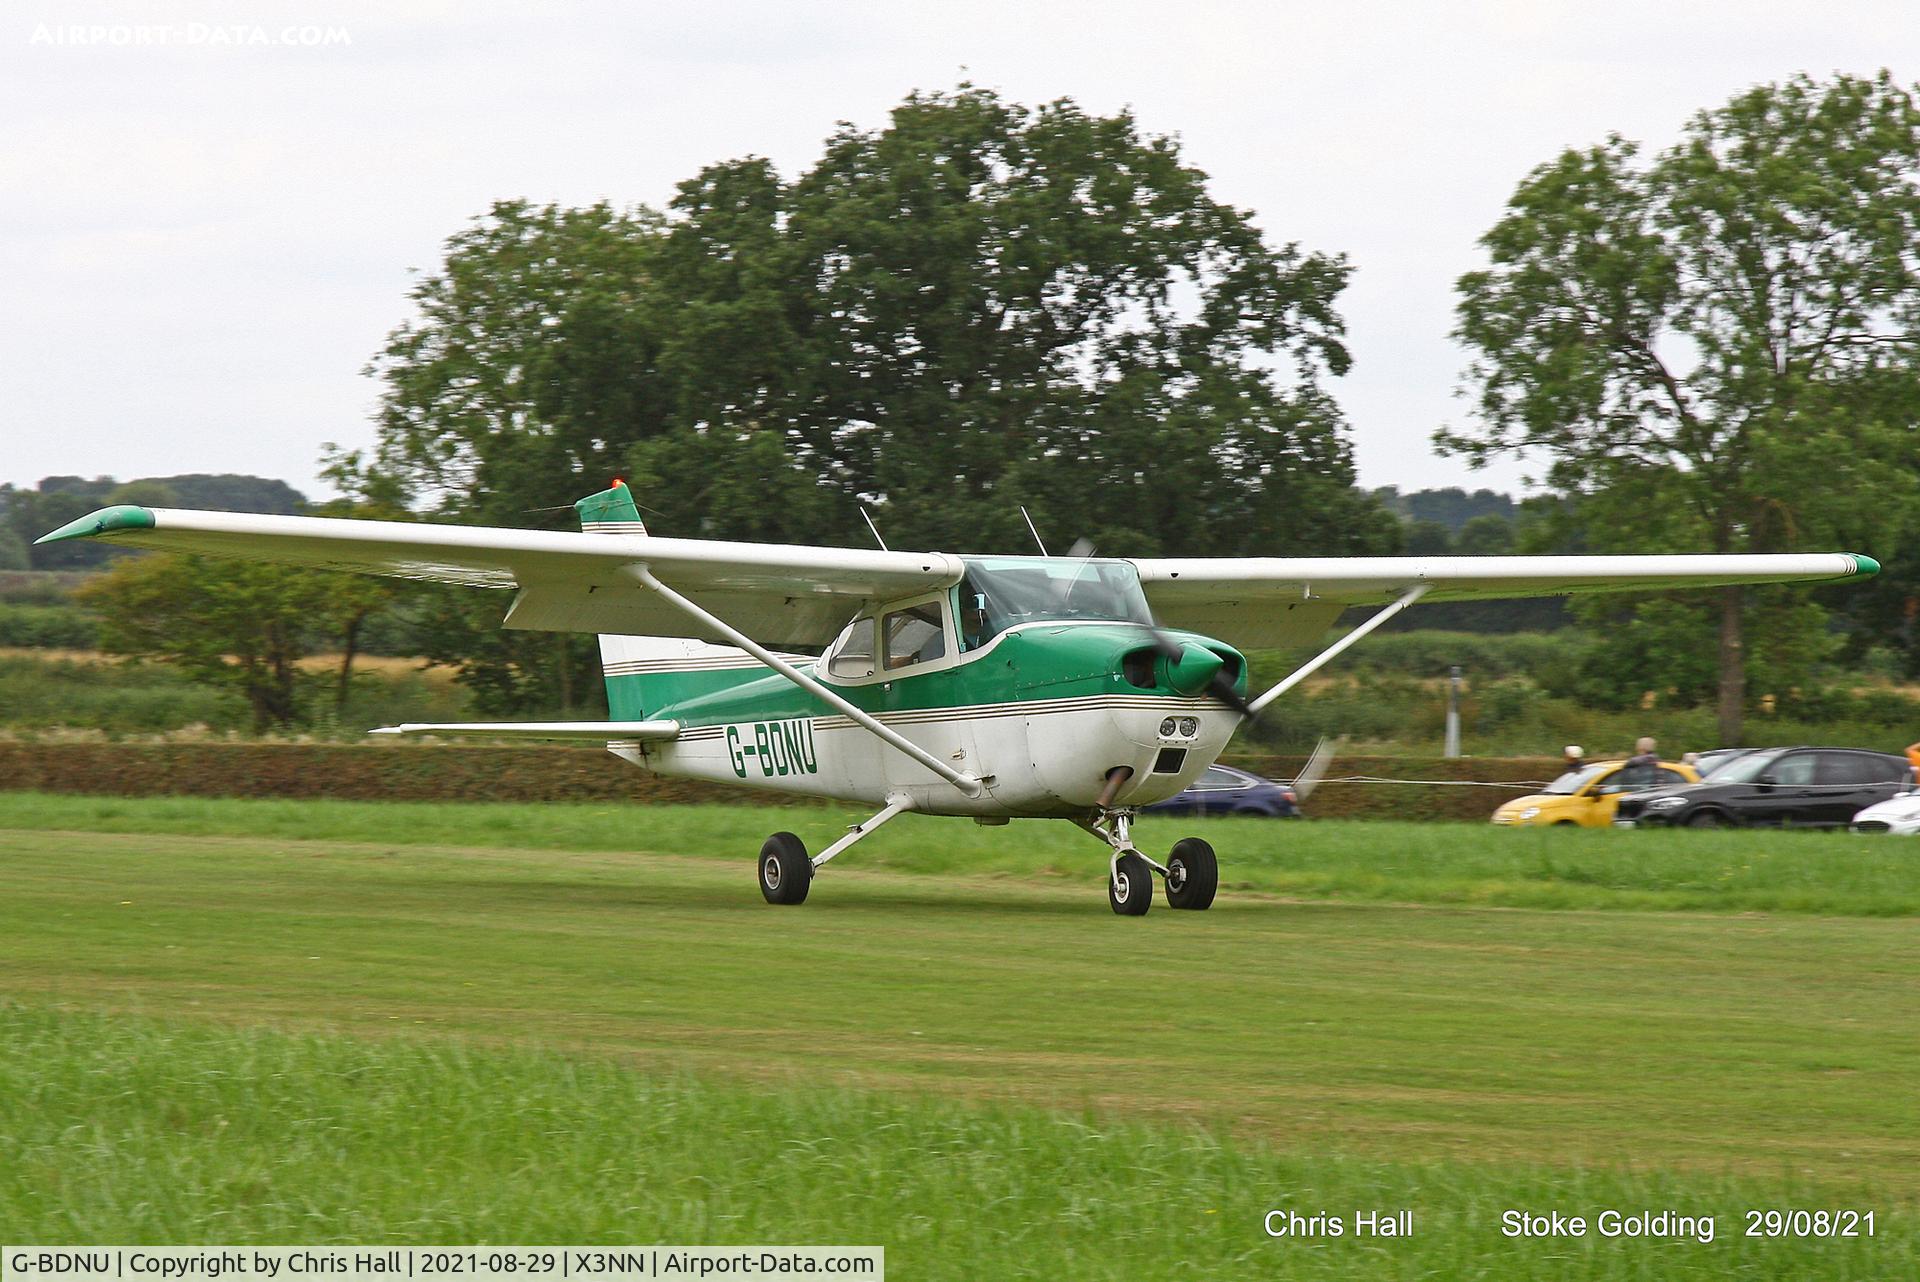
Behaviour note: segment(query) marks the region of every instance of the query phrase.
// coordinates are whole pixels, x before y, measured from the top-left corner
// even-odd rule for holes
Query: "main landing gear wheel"
[[[1136,853],[1128,853],[1120,856],[1115,870],[1109,879],[1109,894],[1110,904],[1115,914],[1139,916],[1148,912],[1153,898],[1153,870],[1145,859]]]
[[[772,904],[799,904],[805,901],[810,887],[813,869],[804,845],[796,835],[788,832],[776,832],[765,841],[759,856],[759,881],[764,898]]]
[[[1174,909],[1205,910],[1211,906],[1218,889],[1218,873],[1216,855],[1210,844],[1200,838],[1186,838],[1176,843],[1167,859],[1166,895],[1169,905]]]

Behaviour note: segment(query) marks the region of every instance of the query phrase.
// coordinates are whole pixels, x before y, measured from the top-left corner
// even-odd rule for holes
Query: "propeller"
[[[1172,637],[1150,613],[1146,623],[1156,649],[1164,661],[1168,683],[1177,693],[1187,697],[1211,695],[1234,709],[1250,725],[1257,717],[1249,702],[1238,690],[1234,678],[1227,673],[1225,661],[1211,650],[1182,642]],[[1069,548],[1068,557],[1084,559],[1092,556],[1096,546],[1083,535]],[[1074,583],[1070,581],[1065,591],[1070,595]]]
[[[1225,661],[1213,651],[1181,641],[1166,631],[1150,611],[1145,625],[1164,664],[1169,686],[1182,696],[1210,695],[1231,707],[1240,715],[1243,725],[1252,725],[1261,715],[1238,689],[1235,677],[1228,673]],[[1346,742],[1344,735],[1334,740],[1322,735],[1294,782],[1289,785],[1301,801],[1307,798],[1323,779],[1339,747]],[[1092,556],[1096,545],[1083,535],[1072,544],[1067,555],[1077,560]],[[1021,511],[1038,544],[1039,534],[1023,506]],[[1068,583],[1065,594],[1070,597],[1074,583]]]

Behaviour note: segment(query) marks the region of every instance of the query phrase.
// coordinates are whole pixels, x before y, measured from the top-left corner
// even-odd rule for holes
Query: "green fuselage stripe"
[[[833,685],[834,689],[863,711],[876,713],[963,708],[1100,695],[1168,698],[1176,693],[1166,688],[1143,689],[1130,683],[1121,672],[1121,656],[1153,643],[1152,635],[1141,627],[1088,625],[1058,627],[1036,626],[1004,636],[996,646],[952,667],[863,685]],[[688,728],[737,722],[835,715],[811,694],[763,667],[608,677],[607,686],[614,719],[669,718]],[[1231,648],[1192,633],[1168,633],[1170,640],[1217,648],[1236,657],[1238,669],[1237,689],[1245,689],[1245,660]]]

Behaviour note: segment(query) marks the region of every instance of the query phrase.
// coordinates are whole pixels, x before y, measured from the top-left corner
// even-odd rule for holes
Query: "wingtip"
[[[1881,565],[1875,558],[1861,554],[1853,554],[1848,554],[1854,563],[1854,575],[1861,577],[1871,577],[1880,573]]]
[[[70,522],[34,541],[36,546],[65,540],[90,537],[126,530],[155,528],[154,514],[150,509],[133,505],[116,505],[99,510]]]

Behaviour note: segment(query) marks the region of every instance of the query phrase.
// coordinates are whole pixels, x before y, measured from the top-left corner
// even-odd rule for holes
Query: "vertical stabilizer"
[[[770,670],[742,650],[691,638],[602,634],[599,643],[610,713],[614,720],[639,720],[659,708],[766,674]],[[645,536],[647,532],[629,488],[617,479],[610,488],[577,501],[575,506],[584,533]]]
[[[574,505],[584,532],[646,535],[647,531],[630,491],[623,481],[616,479],[610,488],[579,500]]]

